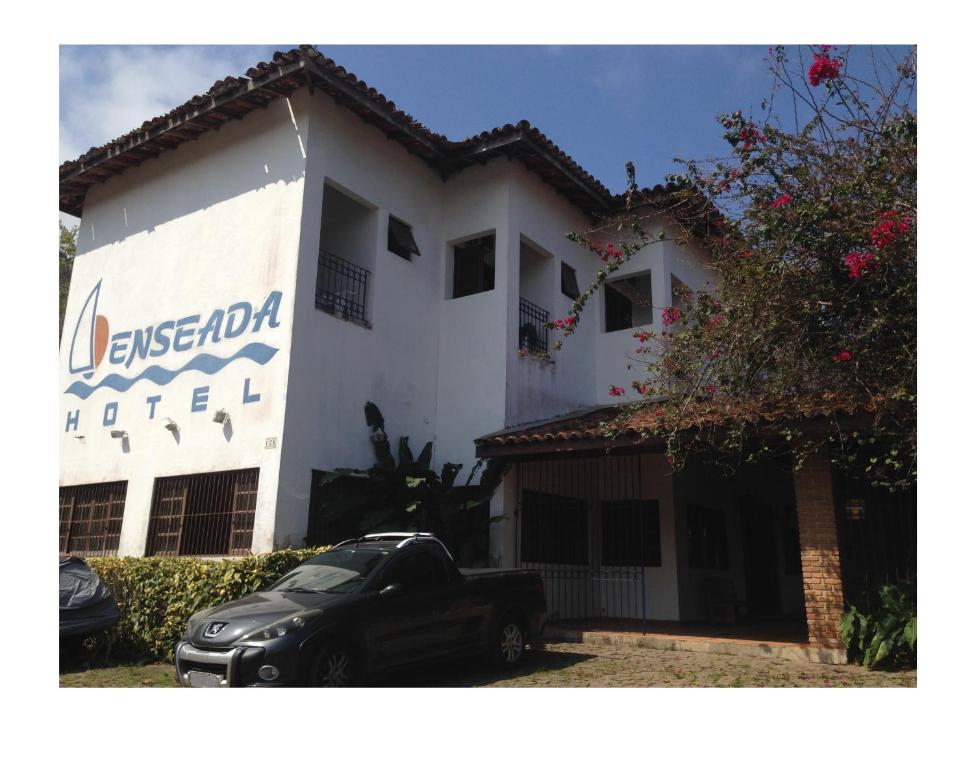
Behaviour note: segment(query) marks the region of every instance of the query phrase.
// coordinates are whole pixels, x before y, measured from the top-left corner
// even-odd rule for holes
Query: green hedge
[[[245,596],[274,582],[305,559],[325,551],[327,547],[309,549],[288,549],[236,559],[214,560],[183,557],[113,557],[91,558],[87,561],[116,598],[121,614],[120,621],[107,637],[111,649],[168,661],[172,660],[175,645],[190,616],[200,610]]]

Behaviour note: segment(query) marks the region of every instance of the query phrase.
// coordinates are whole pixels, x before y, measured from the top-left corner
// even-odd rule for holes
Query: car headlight
[[[302,628],[310,621],[318,617],[323,612],[319,609],[312,609],[277,621],[267,626],[249,633],[240,638],[241,641],[266,640],[278,638]]]

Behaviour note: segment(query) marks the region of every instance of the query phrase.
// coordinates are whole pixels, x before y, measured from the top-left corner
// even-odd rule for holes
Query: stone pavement
[[[837,666],[795,661],[761,659],[696,652],[661,650],[640,647],[583,643],[550,643],[542,650],[530,653],[523,666],[513,673],[499,673],[490,669],[479,659],[465,660],[391,675],[373,683],[378,686],[495,687],[916,687],[917,671],[870,671],[858,666],[846,665]]]

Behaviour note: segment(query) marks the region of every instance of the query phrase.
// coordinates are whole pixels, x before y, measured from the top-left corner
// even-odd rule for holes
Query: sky
[[[716,114],[738,110],[758,113],[771,88],[767,46],[718,45],[698,46],[376,46],[320,44],[318,50],[358,76],[435,132],[456,140],[526,118],[614,193],[624,191],[626,161],[635,162],[639,185],[652,186],[680,168],[673,158],[702,159],[725,150]],[[61,46],[59,74],[59,162],[64,162],[129,131],[206,90],[217,80],[229,75],[243,75],[250,66],[294,44],[262,46]],[[886,49],[899,58],[907,49],[894,47]]]

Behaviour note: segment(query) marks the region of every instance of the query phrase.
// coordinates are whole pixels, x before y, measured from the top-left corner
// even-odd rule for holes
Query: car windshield
[[[352,592],[359,588],[367,577],[391,551],[380,549],[339,549],[324,553],[306,561],[270,587],[270,591]]]

